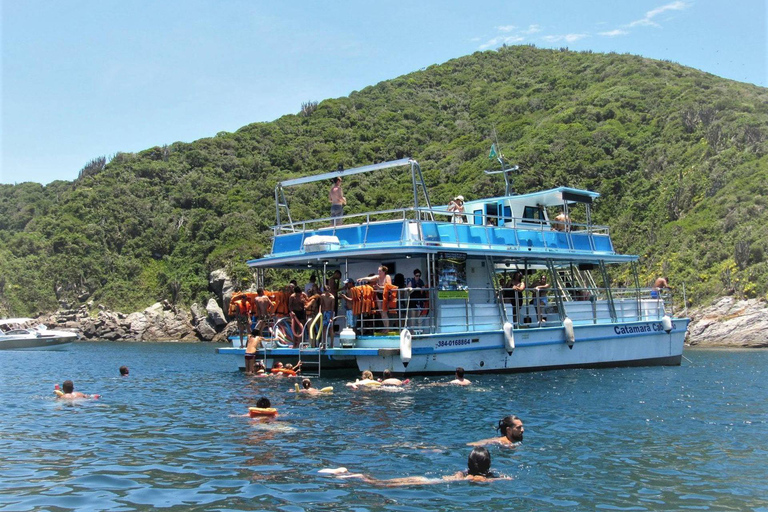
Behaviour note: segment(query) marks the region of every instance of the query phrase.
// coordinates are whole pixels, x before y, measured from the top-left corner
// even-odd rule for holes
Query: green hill
[[[768,289],[766,199],[768,195],[768,89],[730,81],[680,65],[628,55],[580,53],[516,46],[471,55],[372,86],[343,98],[305,104],[300,113],[198,141],[151,148],[137,154],[119,153],[108,163],[96,158],[73,183],[58,181],[44,187],[38,184],[0,185],[0,313],[23,315],[57,308],[57,300],[74,302],[92,299],[113,309],[136,310],[164,297],[183,305],[208,297],[207,273],[225,265],[239,278],[248,278],[244,261],[265,251],[274,219],[274,187],[278,179],[409,156],[419,160],[435,203],[460,193],[469,198],[503,193],[503,179],[483,174],[494,127],[505,157],[522,168],[514,184],[519,192],[560,185],[582,187],[601,192],[594,221],[609,225],[618,251],[642,255],[640,265],[646,285],[655,275],[668,275],[674,287],[685,283],[689,301],[696,305],[717,295],[765,296]],[[388,175],[350,179],[345,185],[349,212],[402,205],[409,196],[409,184]],[[328,214],[326,184],[292,190],[292,212],[300,219]]]

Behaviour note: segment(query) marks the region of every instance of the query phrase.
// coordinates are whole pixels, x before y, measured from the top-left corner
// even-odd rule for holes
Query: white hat
[[[461,195],[459,195],[454,198],[454,201],[459,201],[464,202],[464,197]]]

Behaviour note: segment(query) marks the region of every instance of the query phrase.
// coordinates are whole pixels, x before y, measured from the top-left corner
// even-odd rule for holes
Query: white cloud
[[[628,34],[629,32],[624,30],[618,29],[617,29],[605,32],[599,32],[598,34],[602,36],[609,37],[614,37]]]
[[[521,32],[524,34],[528,35],[540,32],[541,30],[540,26],[536,24],[531,24],[533,25],[529,25],[528,29],[527,29]]]
[[[518,43],[524,41],[524,38],[521,36],[499,36],[494,38],[493,38],[479,46],[481,50],[501,45],[502,44],[511,44]]]
[[[504,26],[497,26],[496,29],[501,32],[511,32],[517,28],[516,26],[512,25],[508,25]]]
[[[667,11],[673,11],[671,10],[680,11],[686,9],[691,6],[689,3],[682,1],[675,1],[670,3],[646,12],[645,17],[638,20],[633,21],[627,25],[628,27],[641,26],[654,26],[659,27],[660,25],[652,20],[653,18]]]
[[[588,37],[588,34],[570,33],[572,34],[554,35],[543,36],[543,39],[548,42],[553,43],[563,41],[571,43],[582,39]]]

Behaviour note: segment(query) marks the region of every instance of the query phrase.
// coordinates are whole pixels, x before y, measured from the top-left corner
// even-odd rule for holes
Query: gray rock
[[[691,345],[708,346],[755,347],[768,347],[768,339],[765,334],[768,329],[768,309],[764,300],[751,299],[747,300],[738,300],[733,297],[724,297],[717,300],[710,306],[692,312],[686,341]]]
[[[217,329],[227,324],[227,322],[223,311],[216,301],[216,300],[212,298],[208,302],[206,306],[207,315],[212,324],[216,326]]]
[[[193,303],[190,309],[190,312],[192,316],[192,324],[196,326],[202,321],[203,321],[208,317],[208,313],[199,303]]]
[[[201,340],[209,341],[213,340],[217,333],[216,329],[210,322],[208,318],[203,318],[200,322],[196,324],[195,329],[199,336]]]
[[[210,290],[218,296],[222,297],[225,286],[231,288],[231,281],[229,277],[224,269],[217,269],[212,271],[209,275],[209,286]]]

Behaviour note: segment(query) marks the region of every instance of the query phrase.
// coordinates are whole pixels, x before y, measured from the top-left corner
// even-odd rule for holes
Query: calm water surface
[[[315,380],[316,387],[335,386],[335,395],[317,398],[297,397],[288,392],[292,379],[252,379],[236,371],[229,356],[217,356],[210,344],[78,343],[63,353],[0,352],[0,509],[5,510],[379,510],[768,510],[768,351],[687,350],[683,367],[561,371],[503,376],[468,376],[477,384],[467,389],[429,385],[444,379],[418,378],[405,392],[349,391],[340,377]],[[420,475],[439,477],[466,468],[467,442],[494,436],[493,424],[511,412],[525,420],[525,442],[516,450],[492,447],[493,469],[513,479],[483,484],[460,482],[401,488],[386,488],[317,474],[320,468],[342,466],[380,478]],[[53,400],[53,385],[71,377],[79,391],[103,394],[102,400],[68,404]],[[268,396],[281,413],[277,420],[265,423],[242,416],[259,396]],[[131,377],[118,378],[118,366],[129,365]]]

